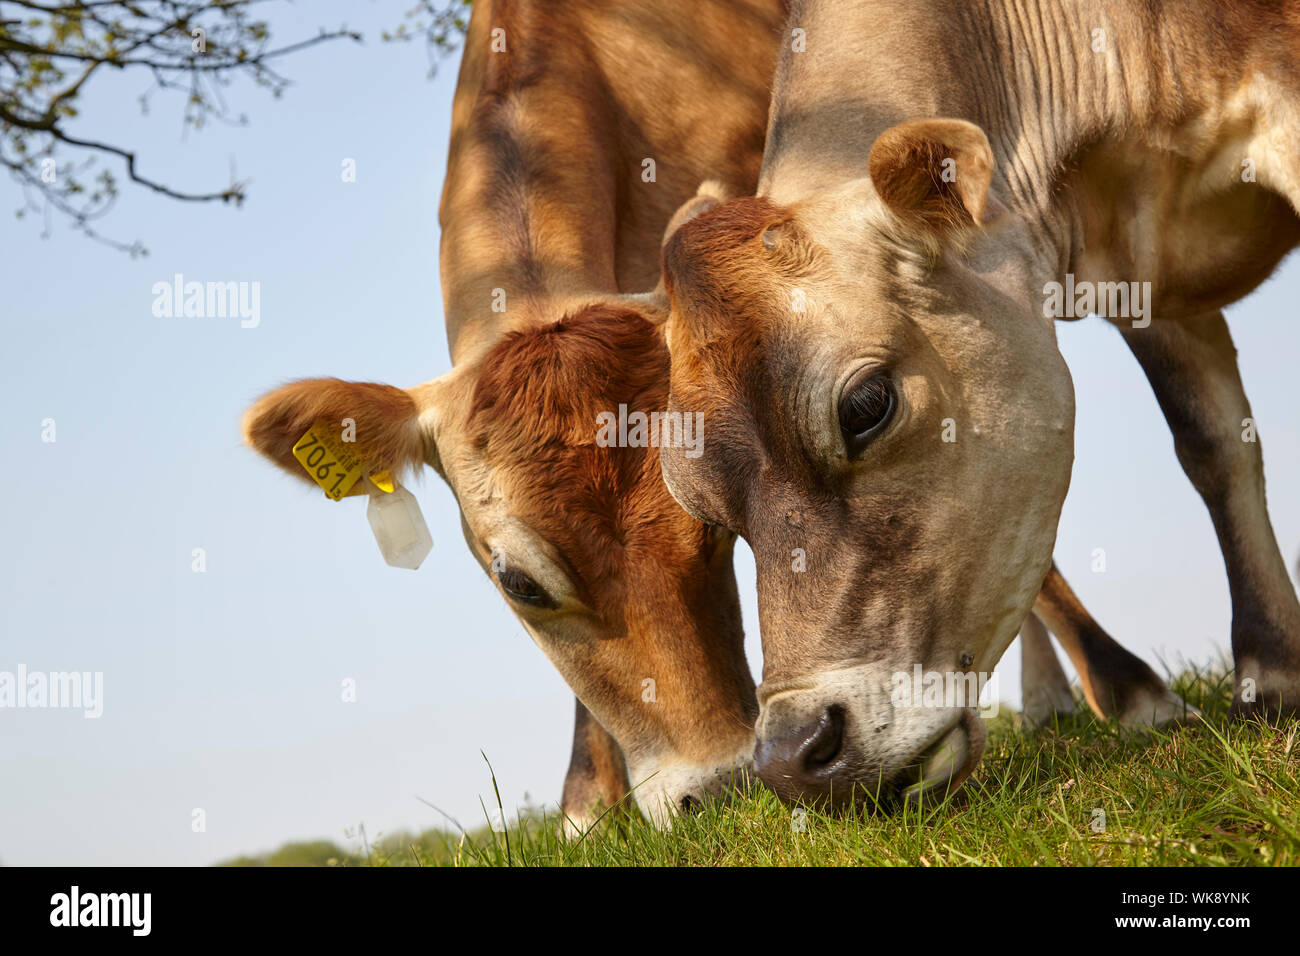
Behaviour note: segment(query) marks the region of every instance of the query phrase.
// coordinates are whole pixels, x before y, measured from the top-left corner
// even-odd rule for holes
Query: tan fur
[[[892,671],[992,667],[1034,603],[1044,580],[1072,462],[1073,392],[1044,304],[1049,281],[1150,281],[1153,322],[1145,329],[1114,319],[1146,371],[1173,430],[1180,460],[1214,516],[1233,589],[1239,712],[1293,710],[1300,702],[1300,611],[1267,520],[1258,445],[1239,440],[1246,404],[1219,307],[1253,290],[1300,239],[1300,6],[1263,0],[1227,5],[1200,0],[1005,0],[976,4],[889,0],[857,5],[805,0],[791,14],[809,38],[805,53],[784,53],[778,73],[758,199],[716,205],[682,227],[664,252],[675,406],[705,409],[713,424],[703,460],[664,452],[665,479],[688,511],[747,536],[756,555],[765,662],[758,749],[776,751],[836,714],[840,750],[822,765],[840,784],[903,783],[910,768],[961,727],[955,713],[892,708],[886,689]],[[899,399],[895,420],[855,459],[849,459],[835,410],[845,381],[871,368],[891,381]],[[1094,708],[1123,715],[1132,710],[1105,688],[1102,645],[1072,643]],[[788,554],[806,548],[809,569],[792,575]],[[1135,705],[1159,719],[1162,696]],[[1242,181],[1242,159],[1250,159],[1258,180]],[[956,181],[942,178],[946,160],[955,160]]]
[[[925,232],[946,235],[981,224],[984,217],[984,205],[993,170],[992,156],[987,139],[980,131],[944,120],[923,120],[902,124],[885,132],[873,145],[868,158],[868,169],[883,202],[891,208],[902,211],[911,226]]]

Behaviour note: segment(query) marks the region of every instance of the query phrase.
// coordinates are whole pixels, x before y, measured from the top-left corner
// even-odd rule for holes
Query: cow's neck
[[[1032,244],[1055,252],[1055,262],[1043,261],[1055,280],[1065,274],[1090,283],[1146,282],[1149,309],[1165,319],[1196,314],[1233,302],[1264,280],[1296,241],[1296,224],[1283,199],[1264,185],[1277,170],[1269,150],[1261,148],[1261,73],[1270,67],[1260,37],[1280,38],[1297,28],[1263,5],[1244,11],[1210,0],[1154,4],[1139,0],[990,0],[1000,54],[979,61],[1005,75],[999,95],[982,97],[972,105],[991,137],[1003,173],[998,188],[1021,217]],[[1242,159],[1251,156],[1259,163],[1258,184],[1242,179]],[[980,86],[987,88],[998,75],[984,73]]]
[[[871,146],[882,131],[905,120],[936,116],[962,117],[978,124],[989,134],[997,162],[993,194],[1016,213],[1027,232],[1024,248],[1043,250],[1040,267],[1057,275],[1101,253],[1086,246],[1101,230],[1086,218],[1098,212],[1098,195],[1080,195],[1081,166],[1109,162],[1109,168],[1093,169],[1093,180],[1108,179],[1107,201],[1127,200],[1130,221],[1135,213],[1124,187],[1148,177],[1168,185],[1165,164],[1172,154],[1201,151],[1206,165],[1237,131],[1243,108],[1229,93],[1240,81],[1240,36],[1219,25],[1223,10],[1209,0],[1186,0],[1171,11],[1129,0],[911,0],[846,6],[811,0],[791,18],[808,30],[807,53],[785,55],[774,92],[775,105],[759,191],[779,202],[793,202],[836,183],[862,177]],[[1160,253],[1154,249],[1096,266],[1117,270],[1152,268]],[[1155,226],[1137,244],[1163,242],[1162,230]],[[845,87],[845,64],[853,65],[852,87]],[[1204,166],[1180,173],[1189,184]]]
[[[449,165],[441,209],[443,291],[452,356],[457,364],[491,346],[508,328],[554,320],[583,302],[612,295],[649,293],[659,278],[659,239],[672,213],[706,179],[721,180],[733,193],[749,193],[754,186],[783,9],[774,0],[656,0],[652,3],[532,0],[483,0],[475,3],[454,105]],[[505,295],[505,311],[491,311],[501,289]],[[505,43],[505,52],[492,52],[494,40]]]
[[[483,351],[510,329],[555,319],[554,305],[591,291],[615,289],[615,188],[609,131],[599,119],[601,110],[583,97],[599,94],[599,84],[581,75],[582,59],[557,48],[552,54],[526,47],[551,37],[558,47],[569,40],[517,21],[523,5],[500,5],[508,16],[499,19],[476,9],[467,42],[454,104],[448,169],[441,206],[441,275],[449,344],[454,363]],[[506,52],[492,52],[492,29],[502,29]]]

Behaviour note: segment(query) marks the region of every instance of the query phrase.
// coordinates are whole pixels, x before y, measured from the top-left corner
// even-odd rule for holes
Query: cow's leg
[[[618,743],[576,698],[574,739],[571,758],[562,793],[561,808],[563,816],[562,833],[569,838],[579,836],[591,826],[605,809],[614,807],[630,793],[630,783],[624,758]]]
[[[1022,658],[1021,686],[1022,690],[1022,718],[1027,727],[1049,726],[1054,719],[1074,713],[1074,699],[1066,676],[1052,647],[1047,629],[1037,616],[1031,612],[1020,631]]]
[[[1056,637],[1066,651],[1079,675],[1085,697],[1096,714],[1131,726],[1155,726],[1184,719],[1198,712],[1168,688],[1150,666],[1118,644],[1088,612],[1053,563],[1034,606],[1034,613]]]
[[[1225,561],[1233,609],[1231,638],[1237,675],[1232,711],[1240,716],[1300,708],[1300,607],[1267,514],[1261,452],[1237,366],[1236,352],[1221,311],[1193,319],[1152,323],[1146,329],[1120,329],[1125,339],[1144,370],[1171,429],[1179,462],[1209,509]]]

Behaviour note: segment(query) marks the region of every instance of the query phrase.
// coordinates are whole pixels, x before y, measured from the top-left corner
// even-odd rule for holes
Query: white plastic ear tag
[[[385,473],[370,478],[375,490],[371,491],[367,511],[367,517],[384,559],[391,566],[414,570],[418,568],[432,548],[433,542],[417,500],[410,492]]]

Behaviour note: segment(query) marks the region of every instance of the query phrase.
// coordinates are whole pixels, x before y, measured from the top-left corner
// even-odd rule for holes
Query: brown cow
[[[1097,312],[1115,323],[1145,371],[1174,433],[1177,456],[1211,512],[1225,558],[1234,610],[1237,714],[1293,710],[1300,702],[1300,608],[1267,517],[1260,451],[1221,307],[1253,290],[1300,238],[1300,4],[1253,0],[1227,5],[1201,0],[994,0],[978,4],[893,0],[859,4],[806,0],[791,13],[805,43],[782,54],[758,196],[710,208],[678,230],[665,249],[674,408],[704,415],[704,455],[663,450],[664,478],[688,512],[747,537],[756,555],[764,660],[756,769],[785,796],[846,796],[854,786],[922,796],[961,781],[979,759],[981,733],[966,706],[895,700],[893,679],[915,668],[948,674],[991,671],[1041,590],[1071,470],[1074,404],[1069,372],[1056,347],[1053,320]],[[792,548],[807,554],[804,572],[790,573]]]
[[[330,380],[299,381],[264,396],[245,416],[247,441],[296,476],[308,478],[289,450],[315,420],[355,420],[357,445],[372,470],[435,467],[456,493],[467,543],[534,640],[555,664],[578,697],[574,752],[561,807],[578,829],[628,793],[630,772],[637,802],[655,821],[716,791],[751,761],[756,707],[731,562],[733,539],[690,518],[673,502],[661,479],[656,446],[606,447],[598,441],[597,416],[626,409],[659,415],[667,403],[667,352],[660,333],[667,311],[647,292],[659,279],[659,242],[673,213],[710,174],[745,194],[756,188],[770,85],[784,11],[779,0],[643,0],[634,2],[499,0],[474,4],[454,105],[449,165],[442,201],[442,286],[453,370],[412,389]]]

